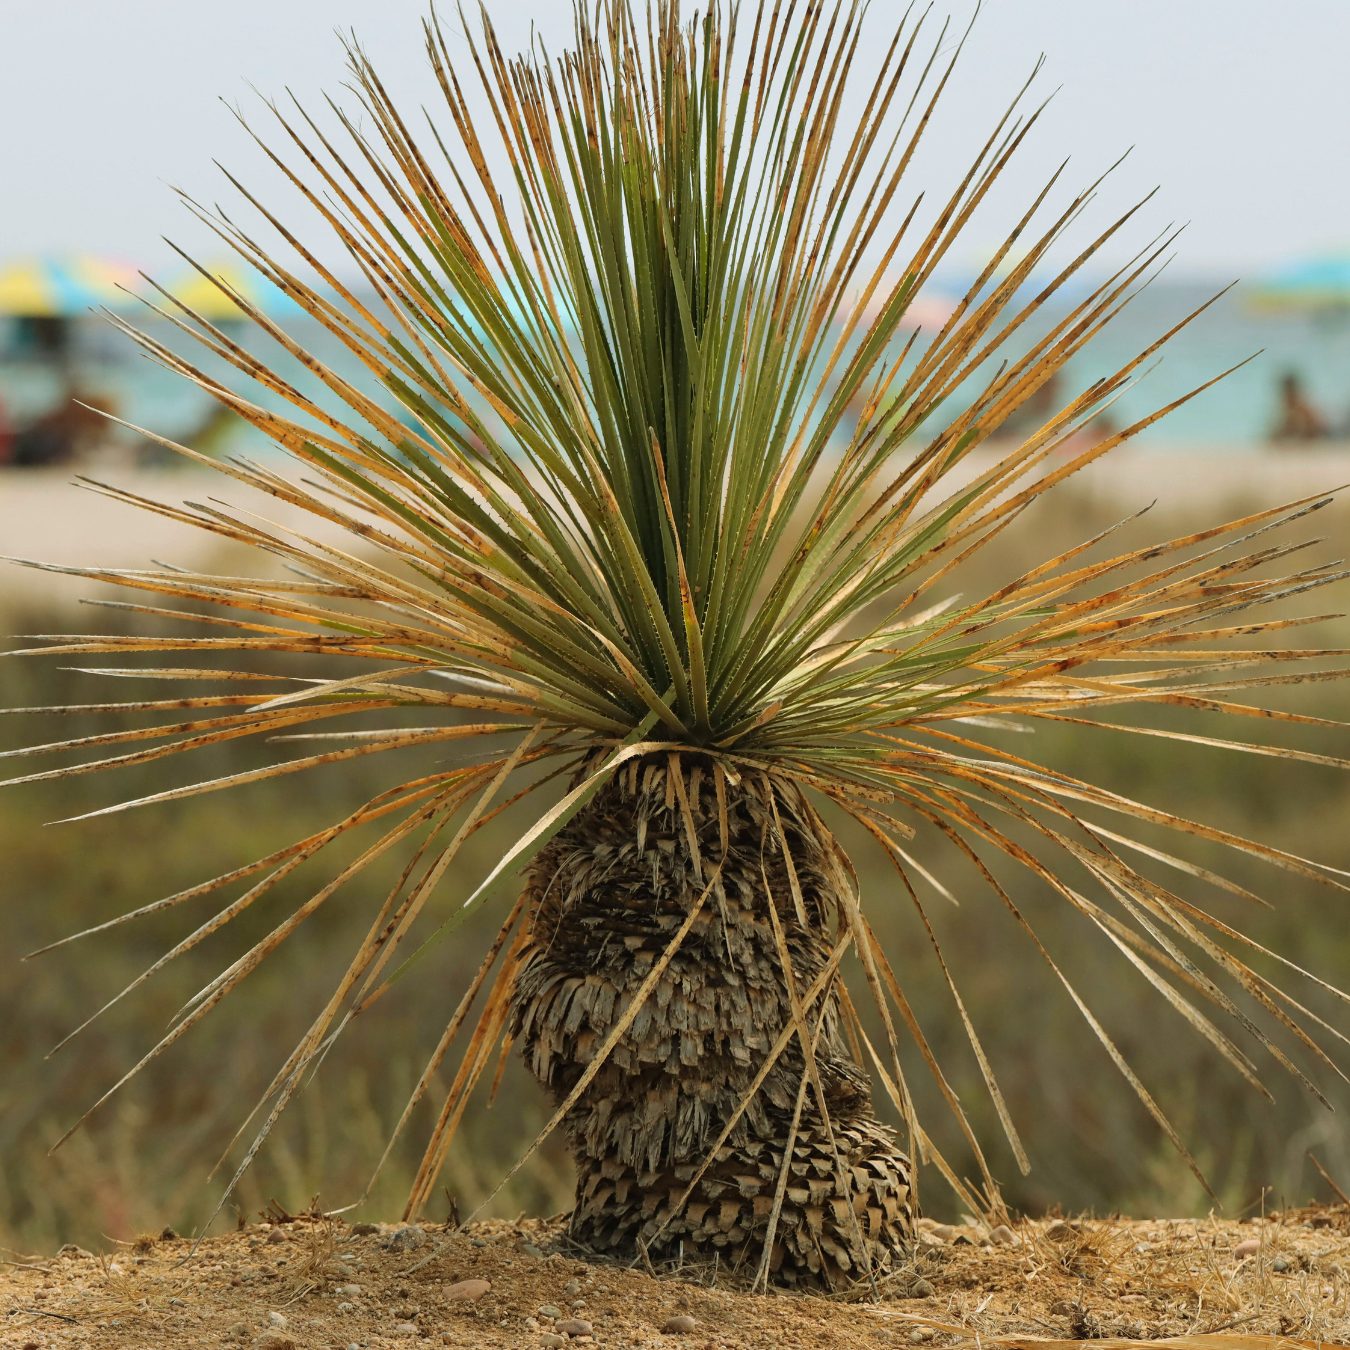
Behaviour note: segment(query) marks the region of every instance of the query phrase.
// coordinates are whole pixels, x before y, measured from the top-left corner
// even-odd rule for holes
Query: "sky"
[[[940,116],[912,176],[933,190],[948,189],[1043,53],[1045,60],[1030,97],[1054,96],[1024,153],[964,244],[969,260],[991,247],[1014,213],[1066,155],[1065,185],[1079,186],[1130,150],[1093,205],[1097,223],[1159,186],[1130,237],[1131,249],[1170,222],[1187,223],[1174,266],[1180,273],[1223,278],[1253,275],[1279,259],[1350,244],[1350,83],[1344,71],[1350,43],[1349,0],[984,0]],[[421,41],[425,0],[48,0],[0,5],[0,127],[0,256],[89,249],[162,269],[169,257],[162,234],[202,253],[205,235],[174,195],[174,187],[234,210],[232,191],[211,162],[218,159],[286,212],[296,210],[225,104],[238,104],[261,128],[267,119],[258,94],[281,98],[288,87],[315,108],[321,92],[342,95],[343,51],[334,30],[354,29],[389,87],[410,108],[436,99]],[[531,23],[555,53],[566,43],[571,7],[560,0],[489,0],[504,49],[527,44]],[[937,5],[927,22],[934,34],[950,13],[949,51],[971,18],[973,4]],[[881,36],[899,7],[894,0],[874,0],[869,24]]]

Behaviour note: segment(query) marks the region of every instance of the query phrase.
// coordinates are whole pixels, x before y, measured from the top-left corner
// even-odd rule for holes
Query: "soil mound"
[[[644,1269],[610,1263],[568,1241],[563,1220],[491,1221],[465,1228],[356,1224],[320,1215],[290,1217],[194,1243],[167,1232],[98,1256],[68,1245],[53,1257],[17,1257],[0,1268],[0,1345],[10,1350],[236,1347],[242,1350],[374,1350],[386,1347],[553,1347],[599,1343],[614,1350],[757,1350],[780,1347],[1014,1347],[1093,1340],[1104,1350],[1144,1342],[1205,1350],[1350,1343],[1350,1206],[1309,1208],[1245,1220],[1042,1219],[994,1229],[924,1221],[913,1261],[873,1289],[865,1282],[823,1297],[748,1293],[744,1273],[718,1264]]]

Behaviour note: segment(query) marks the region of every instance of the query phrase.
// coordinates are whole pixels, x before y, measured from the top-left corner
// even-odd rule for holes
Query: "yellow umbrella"
[[[32,318],[64,318],[78,316],[91,309],[105,306],[115,309],[127,308],[133,303],[132,297],[118,287],[131,288],[139,280],[135,268],[128,264],[89,254],[75,254],[63,256],[38,256],[14,259],[0,266],[0,314]]]
[[[194,268],[186,268],[165,285],[165,289],[184,305],[212,322],[244,319],[244,313],[230,296],[230,290],[268,315],[283,316],[297,313],[298,307],[279,288],[237,259],[227,258],[201,264],[209,276]],[[211,278],[217,278],[228,289],[223,289]]]

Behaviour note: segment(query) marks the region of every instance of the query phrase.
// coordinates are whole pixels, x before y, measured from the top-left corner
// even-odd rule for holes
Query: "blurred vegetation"
[[[339,894],[198,1027],[153,1062],[51,1157],[48,1147],[150,1047],[189,997],[329,874],[332,860],[302,868],[227,931],[202,943],[105,1014],[49,1061],[43,1057],[61,1038],[220,906],[215,896],[178,906],[17,965],[21,954],[220,873],[335,820],[400,777],[409,760],[355,759],[340,773],[296,777],[69,825],[44,822],[263,762],[264,749],[237,741],[204,755],[6,790],[0,809],[0,1246],[45,1251],[66,1240],[93,1247],[168,1223],[189,1231],[209,1216],[225,1178],[207,1175],[290,1048],[308,1026],[395,872],[373,871]],[[926,937],[875,849],[841,831],[854,849],[867,909],[1015,1207],[1174,1215],[1203,1212],[1211,1203],[1136,1101],[1054,978],[976,877],[921,831],[913,851],[961,899],[959,909],[928,891],[924,901],[1034,1163],[1030,1177],[1018,1176]],[[1252,1044],[1275,1103],[1263,1101],[1197,1037],[1097,932],[1024,874],[993,868],[1184,1135],[1231,1216],[1265,1197],[1267,1209],[1326,1191],[1306,1157],[1311,1149],[1345,1189],[1350,1176],[1349,1089],[1292,1042],[1285,1047],[1339,1110],[1334,1116]],[[328,1209],[358,1200],[447,1014],[475,969],[499,914],[482,914],[352,1026],[245,1179],[237,1203],[249,1215],[273,1197],[292,1210],[317,1194]],[[1001,730],[971,732],[1115,790],[1350,871],[1350,779],[1343,771],[1110,731],[1043,722],[1031,737]],[[1263,894],[1274,907],[1242,921],[1256,939],[1335,983],[1350,971],[1349,896],[1197,841],[1163,840],[1156,841]],[[547,1114],[536,1083],[512,1060],[490,1111],[481,1094],[466,1116],[442,1181],[466,1216],[532,1140]],[[1113,504],[1069,491],[1055,494],[959,583],[968,592],[992,585],[1124,514]],[[169,685],[92,678],[44,659],[0,660],[0,707],[168,695]],[[456,1060],[454,1055],[356,1216],[397,1215]],[[552,1213],[571,1204],[570,1160],[554,1138],[495,1202],[492,1213]],[[0,719],[0,749],[114,729],[113,718],[17,715]],[[905,1064],[928,1128],[957,1165],[974,1170],[917,1055]],[[1128,528],[1118,546],[1217,521],[1214,503],[1174,503]],[[1251,737],[1346,756],[1350,741],[1334,731],[1253,723]],[[1344,686],[1333,682],[1289,692],[1281,706],[1343,718]],[[5,632],[89,631],[88,613],[22,614],[5,615]],[[1170,886],[1223,918],[1251,904],[1170,872]],[[462,875],[482,873],[513,823],[509,816],[474,838]],[[1342,1006],[1295,976],[1285,986],[1335,1026],[1347,1025]],[[1330,621],[1296,632],[1295,645],[1350,646],[1347,625]],[[951,1196],[933,1168],[921,1176],[924,1209],[950,1218]],[[1176,712],[1169,726],[1206,735],[1205,715]],[[47,756],[7,763],[15,774],[70,761]],[[1338,506],[1329,533],[1345,536]]]

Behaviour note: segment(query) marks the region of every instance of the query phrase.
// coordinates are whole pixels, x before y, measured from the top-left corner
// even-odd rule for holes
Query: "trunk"
[[[725,826],[710,762],[688,754],[682,758],[688,820],[670,757],[627,765],[541,853],[529,879],[530,935],[514,994],[510,1028],[532,1073],[562,1102],[698,901],[727,846],[722,871],[685,939],[614,1050],[565,1120],[579,1176],[570,1233],[577,1242],[618,1256],[633,1255],[641,1242],[655,1260],[677,1255],[758,1266],[806,1066],[794,1035],[678,1215],[671,1211],[719,1138],[792,1013],[768,905],[774,904],[801,995],[828,962],[839,901],[807,814],[792,788],[774,787],[777,807],[800,889],[803,923],[762,776],[725,787]],[[778,1283],[838,1286],[897,1260],[913,1232],[908,1161],[871,1109],[869,1079],[850,1054],[841,1033],[840,998],[830,988],[815,1054],[839,1157],[831,1149],[814,1089],[806,1088],[769,1267]],[[704,880],[700,883],[688,838],[693,824]],[[814,1034],[821,1002],[806,1017]]]

